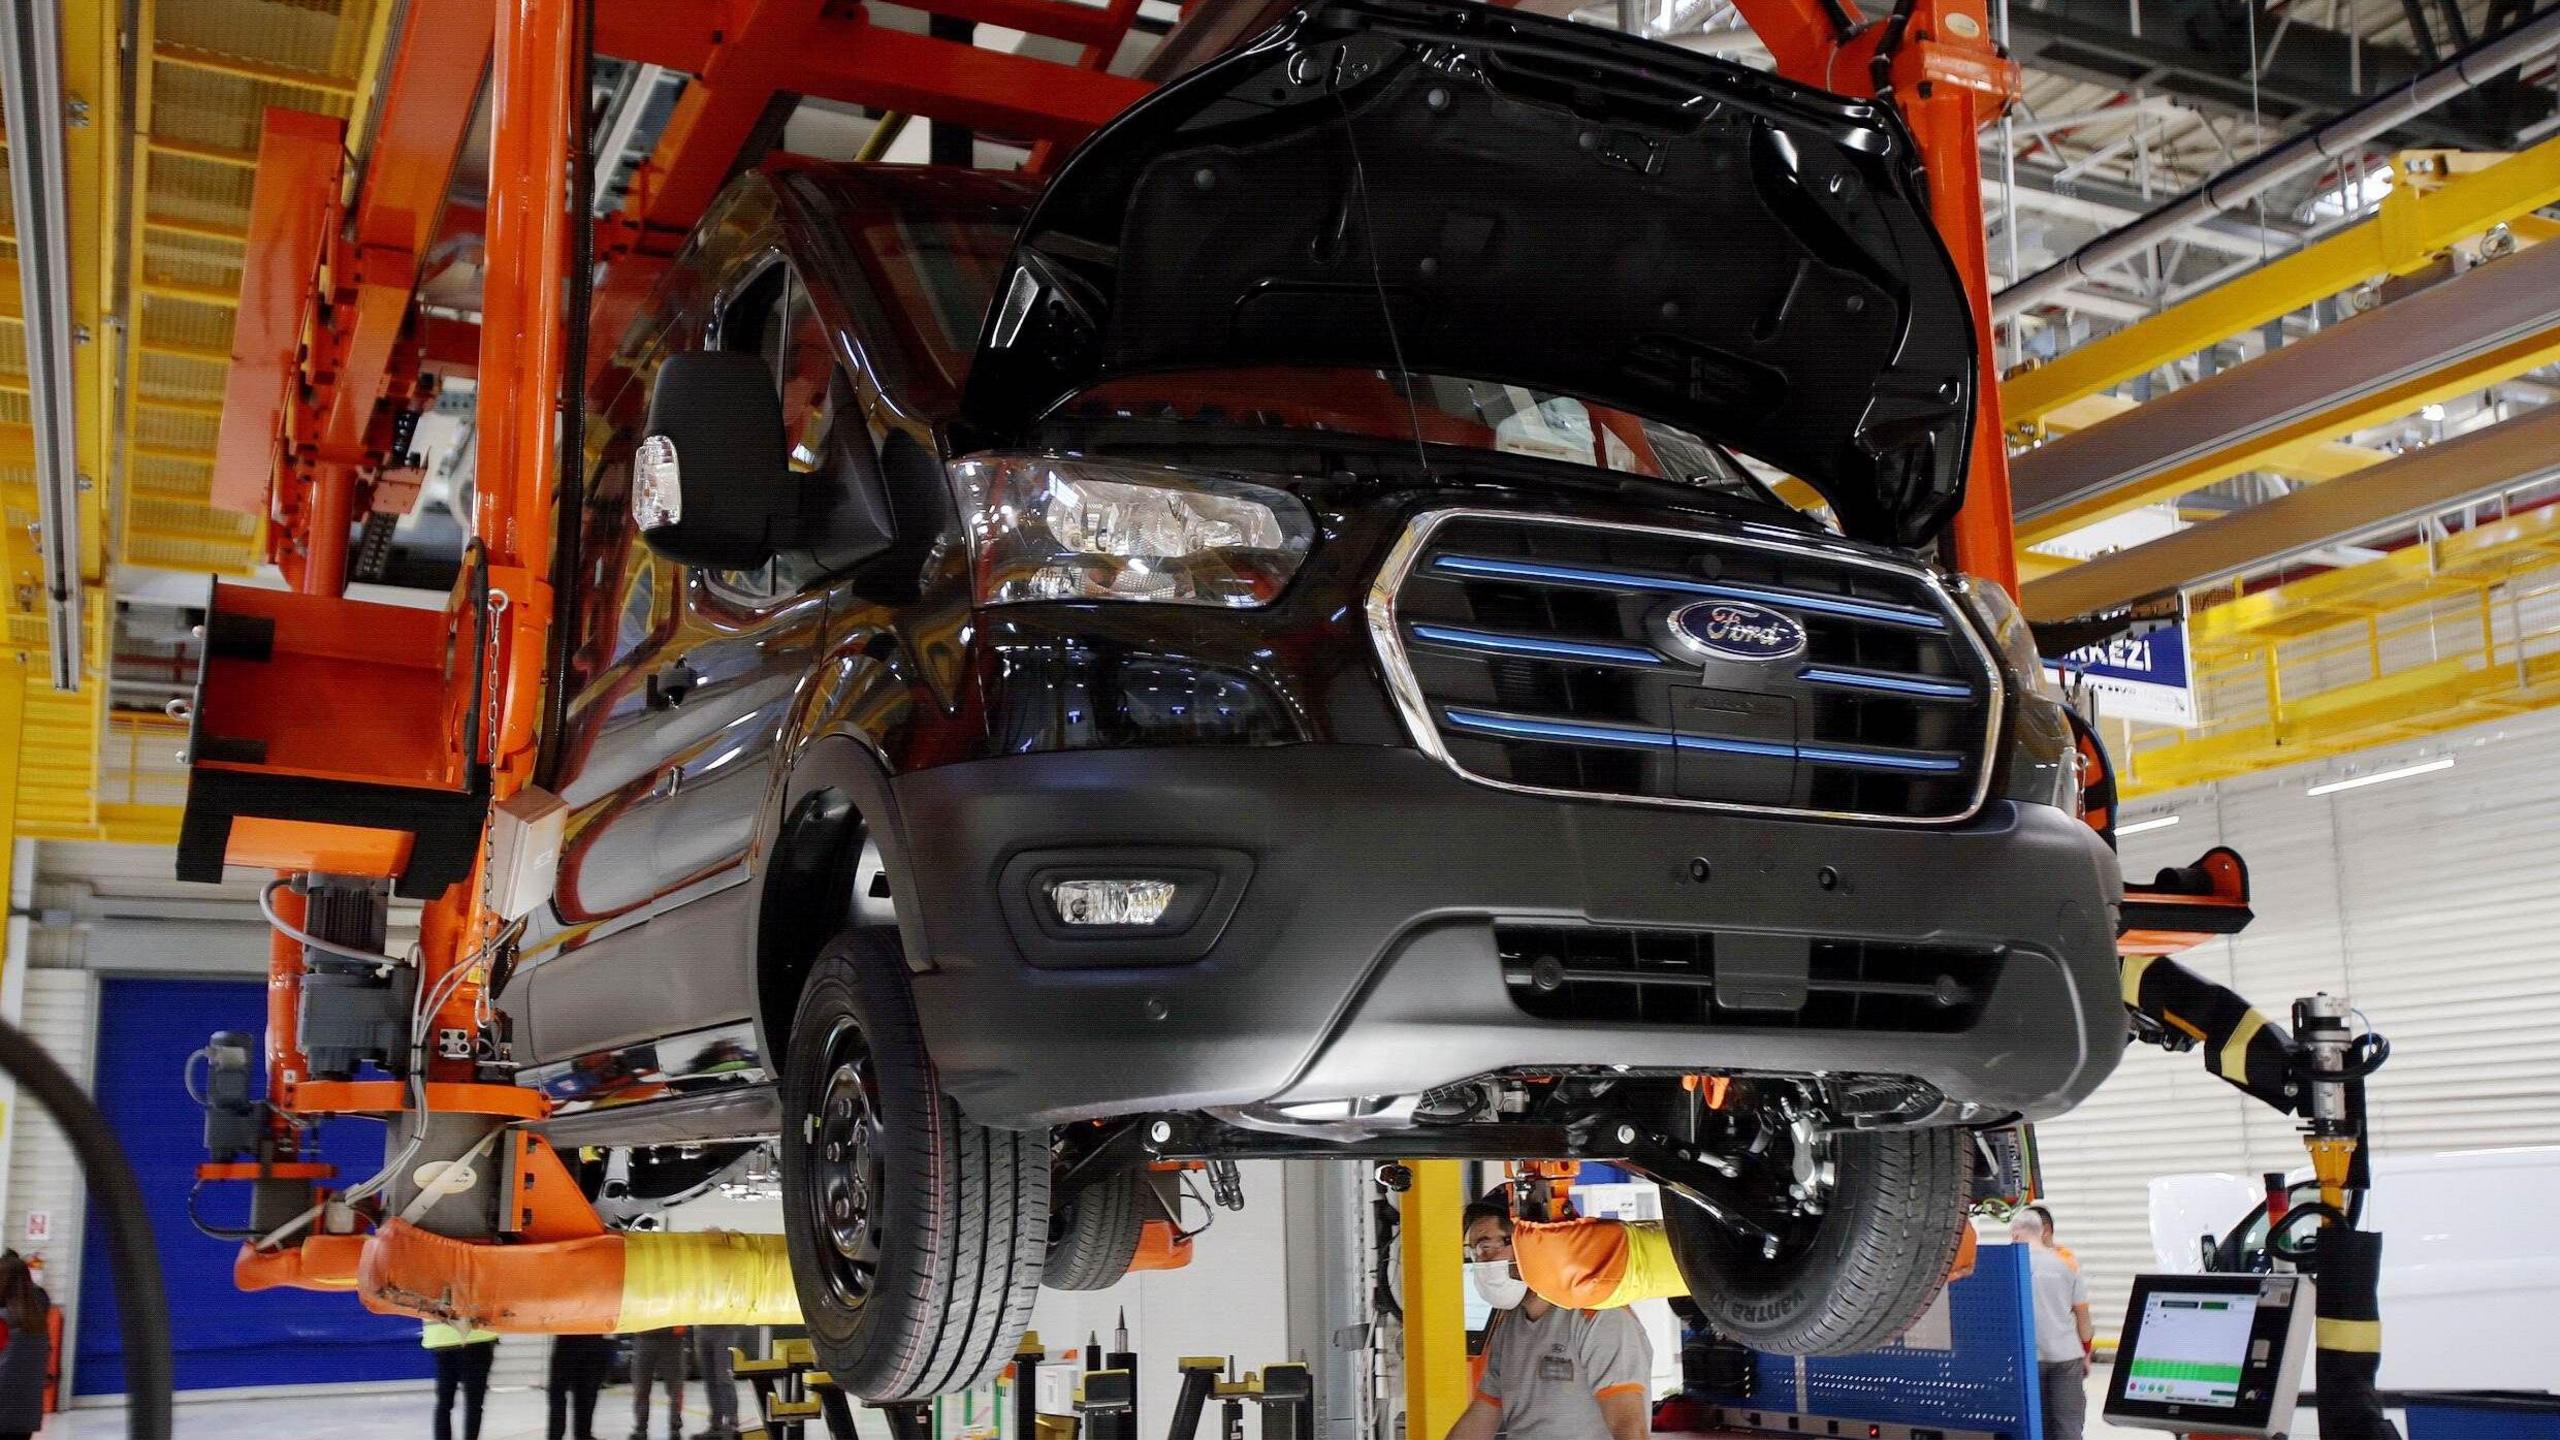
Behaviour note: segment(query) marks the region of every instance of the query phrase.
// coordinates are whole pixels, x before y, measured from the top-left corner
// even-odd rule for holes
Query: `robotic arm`
[[[2235,853],[2218,849],[2186,869],[2163,871],[2152,887],[2127,886],[2121,984],[2135,1039],[2176,1052],[2198,1051],[2206,1070],[2281,1114],[2299,1117],[2319,1189],[2319,1203],[2297,1208],[2269,1231],[2269,1250],[2278,1260],[2301,1254],[2317,1285],[2315,1380],[2321,1434],[2336,1440],[2399,1440],[2376,1391],[2381,1333],[2377,1293],[2382,1236],[2356,1227],[2370,1180],[2366,1149],[2365,1081],[2389,1058],[2390,1046],[2379,1034],[2353,1032],[2351,1007],[2341,998],[2319,993],[2294,1002],[2289,1032],[2235,991],[2172,959],[2164,947],[2184,948],[2214,934],[2235,933],[2249,915],[2247,870]],[[2315,1242],[2294,1253],[2284,1250],[2284,1237],[2306,1223],[2318,1225]]]

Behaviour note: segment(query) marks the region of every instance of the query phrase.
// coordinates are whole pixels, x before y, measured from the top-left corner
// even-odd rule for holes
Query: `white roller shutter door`
[[[2394,1057],[2371,1087],[2377,1153],[2410,1153],[2560,1143],[2560,715],[2516,718],[2355,759],[2365,773],[2448,752],[2458,760],[2452,770],[2310,798],[2306,787],[2341,773],[2335,765],[2305,765],[2129,805],[2129,821],[2175,811],[2182,823],[2123,842],[2129,881],[2228,843],[2250,863],[2258,921],[2242,936],[2188,953],[2186,963],[2239,989],[2281,1022],[2291,999],[2321,989],[2344,993],[2395,1043]],[[2041,1127],[2045,1176],[2063,1239],[2084,1259],[2101,1333],[2113,1334],[2131,1274],[2153,1267],[2146,1190],[2153,1176],[2182,1172],[2294,1170],[2306,1162],[2293,1125],[2206,1075],[2196,1055],[2172,1056],[2137,1048],[2115,1077],[2079,1111]]]

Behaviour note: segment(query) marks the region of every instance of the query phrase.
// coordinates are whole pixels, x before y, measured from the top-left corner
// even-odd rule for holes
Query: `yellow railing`
[[[2545,507],[2391,553],[2381,558],[2198,610],[2189,631],[2207,724],[2193,731],[2138,729],[2120,757],[2124,793],[2137,796],[2439,733],[2505,715],[2560,704],[2560,507]]]

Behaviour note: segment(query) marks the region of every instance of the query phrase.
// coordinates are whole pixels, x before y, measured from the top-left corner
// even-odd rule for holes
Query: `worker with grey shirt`
[[[2031,1272],[2032,1303],[2044,1414],[2044,1440],[2081,1440],[2085,1423],[2088,1358],[2094,1339],[2088,1283],[2077,1267],[2057,1249],[2050,1212],[2037,1204],[2020,1209],[2011,1217],[2011,1240],[2026,1249]]]
[[[1464,1218],[1470,1281],[1496,1312],[1486,1340],[1483,1372],[1470,1403],[1448,1433],[1453,1440],[1644,1440],[1650,1430],[1651,1347],[1640,1323],[1625,1308],[1580,1312],[1560,1307],[1530,1292],[1513,1262],[1511,1213],[1506,1202],[1488,1197],[1467,1207]]]

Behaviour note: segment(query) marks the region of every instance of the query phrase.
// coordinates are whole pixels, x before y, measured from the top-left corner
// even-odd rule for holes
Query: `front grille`
[[[1999,978],[2004,955],[1992,949],[1621,927],[1497,925],[1497,946],[1506,989],[1521,1010],[1543,1020],[1723,1028],[1836,1030],[1875,1033],[1952,1034],[1971,1029]]]
[[[1373,596],[1370,619],[1416,739],[1470,777],[1511,787],[1717,807],[1901,822],[1960,820],[1981,803],[2000,686],[1988,655],[1946,595],[1923,570],[1882,561],[1812,538],[1688,532],[1480,512],[1454,512],[1420,519]],[[1701,601],[1734,602],[1791,619],[1804,636],[1800,651],[1764,659],[1703,656],[1672,634],[1669,616]]]

